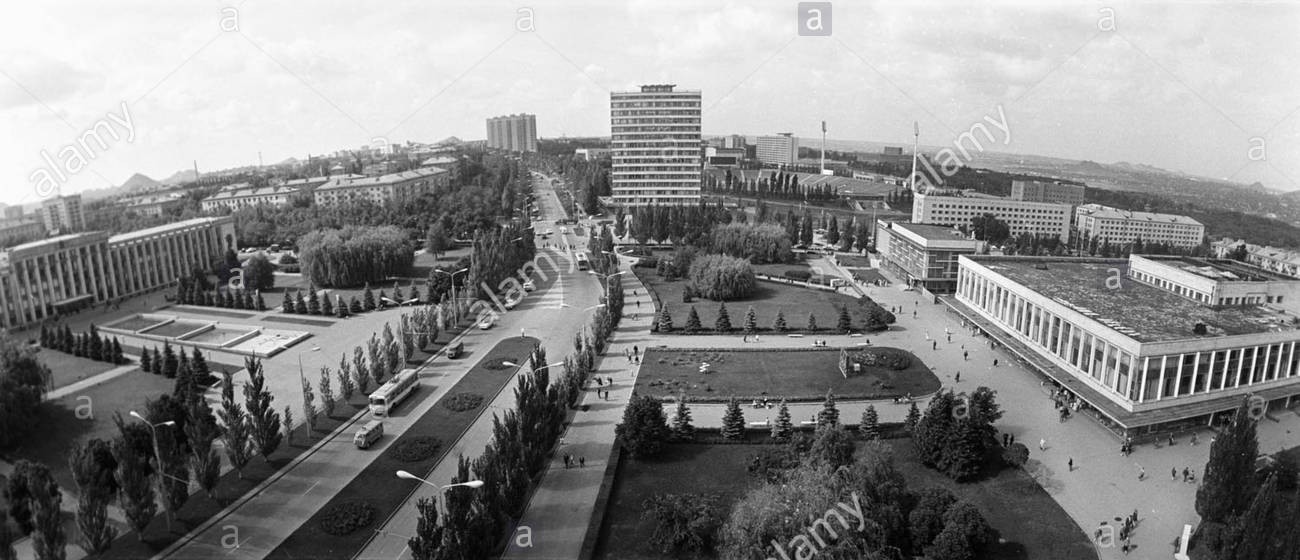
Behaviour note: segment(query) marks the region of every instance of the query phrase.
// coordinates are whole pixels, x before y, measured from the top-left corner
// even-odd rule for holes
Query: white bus
[[[419,385],[418,375],[415,369],[404,369],[369,395],[370,409],[375,416],[386,416]]]
[[[588,270],[589,266],[589,261],[586,252],[578,252],[576,256],[578,269],[580,271],[584,271]]]

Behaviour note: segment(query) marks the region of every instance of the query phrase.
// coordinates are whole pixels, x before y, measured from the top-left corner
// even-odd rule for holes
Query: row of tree
[[[96,326],[92,324],[88,333],[73,333],[66,324],[61,328],[42,325],[39,340],[41,347],[56,350],[76,356],[118,365],[127,363],[119,341],[116,336],[110,338],[100,334]]]
[[[706,174],[704,182],[705,189],[711,192],[732,194],[767,199],[818,201],[836,200],[839,196],[836,187],[823,183],[809,184],[810,175],[776,170],[765,170],[737,176],[729,168],[721,174]]]
[[[242,310],[266,311],[266,305],[260,291],[255,291],[251,289],[241,289],[229,288],[221,290],[201,290],[186,277],[179,280],[176,298],[177,303],[188,305],[206,306]]]
[[[789,325],[782,309],[778,309],[769,326],[765,328],[760,325],[756,311],[753,306],[749,306],[739,329],[734,326],[724,303],[720,303],[714,317],[712,332],[730,332],[741,330],[747,334],[752,334],[765,330],[776,332],[789,332],[801,329]],[[883,330],[895,321],[894,315],[868,298],[859,298],[866,300],[865,322],[862,327],[868,331]],[[674,323],[672,314],[667,305],[661,305],[659,313],[655,321],[651,326],[653,332],[671,333],[678,328]],[[852,314],[847,307],[839,307],[836,321],[833,331],[845,334],[852,332],[854,325]],[[691,305],[686,322],[680,329],[688,334],[706,331],[695,305]],[[810,332],[829,331],[833,329],[820,327],[814,313],[810,312],[807,317],[806,327],[802,330]]]

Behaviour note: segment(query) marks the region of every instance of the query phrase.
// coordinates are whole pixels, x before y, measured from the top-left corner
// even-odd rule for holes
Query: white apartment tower
[[[699,201],[701,172],[701,92],[697,90],[675,90],[676,85],[642,85],[639,91],[611,92],[611,126],[612,194],[616,204],[627,206],[692,204]]]
[[[757,138],[756,151],[757,159],[764,163],[782,165],[791,165],[798,161],[799,149],[799,139],[791,133],[781,133],[774,136],[761,136]]]

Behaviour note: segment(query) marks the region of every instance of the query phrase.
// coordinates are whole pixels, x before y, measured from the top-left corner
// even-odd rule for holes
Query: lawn
[[[662,458],[651,461],[623,460],[619,466],[596,546],[595,559],[666,559],[674,556],[662,554],[646,546],[654,530],[652,524],[641,519],[642,502],[660,492],[687,493],[707,492],[717,493],[728,508],[759,482],[746,472],[747,459],[761,449],[760,445],[667,444]],[[885,441],[893,449],[895,465],[905,476],[913,493],[927,486],[942,486],[976,505],[1003,539],[1008,540],[982,556],[980,560],[1096,560],[1097,556],[1086,535],[1039,485],[1021,469],[1004,469],[994,477],[970,484],[957,484],[918,463],[910,439],[894,439]]]
[[[790,331],[807,332],[809,314],[815,317],[819,332],[834,333],[840,307],[848,307],[855,332],[861,330],[865,322],[865,311],[856,298],[826,290],[759,280],[755,295],[748,298],[725,302],[733,329],[743,328],[747,308],[754,306],[759,330],[769,330],[778,311],[783,312]],[[667,306],[677,329],[684,327],[691,307],[695,307],[703,328],[713,329],[720,303],[698,298],[691,303],[683,303],[684,280],[664,281],[650,268],[633,268],[635,274],[659,302]],[[800,265],[782,265],[781,271]],[[741,335],[739,329],[734,334]]]
[[[67,386],[93,376],[101,374],[117,367],[115,364],[97,361],[80,357],[52,349],[42,348],[36,357],[52,371],[52,389]]]
[[[757,398],[784,398],[790,401],[822,401],[828,389],[841,399],[887,398],[909,394],[920,396],[939,390],[940,381],[921,360],[913,355],[911,366],[899,371],[869,367],[862,374],[844,378],[838,370],[839,349],[834,348],[778,351],[758,350],[724,350],[720,351],[652,348],[646,350],[636,384],[637,394],[668,398],[684,392],[696,401],[719,402],[734,396],[743,400]],[[701,362],[710,363],[710,374],[698,373]]]
[[[396,479],[393,473],[398,470],[405,470],[424,477],[443,459],[482,411],[519,370],[512,367],[499,367],[502,361],[522,363],[538,340],[531,338],[510,338],[497,344],[455,385],[444,394],[476,393],[484,397],[479,406],[460,412],[444,406],[433,406],[410,428],[394,441],[389,442],[381,454],[332,498],[328,504],[309,519],[266,557],[275,559],[314,558],[351,558],[362,550],[374,533],[411,495],[420,483]],[[321,526],[322,512],[333,505],[362,500],[376,509],[375,520],[368,526],[346,535],[336,536],[325,532]],[[415,462],[400,461],[396,452],[403,442],[423,437],[433,437],[442,443],[440,449],[430,458]],[[403,405],[408,411],[431,393],[414,393],[411,402]]]

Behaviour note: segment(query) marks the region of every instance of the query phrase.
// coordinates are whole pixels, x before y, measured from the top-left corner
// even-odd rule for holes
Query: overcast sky
[[[380,2],[231,0],[93,2],[33,1],[7,6],[5,32],[0,35],[0,181],[2,202],[31,204],[41,197],[31,175],[46,166],[42,149],[61,166],[60,152],[100,119],[123,136],[95,154],[80,171],[58,181],[65,193],[120,183],[137,171],[161,179],[197,160],[201,171],[256,163],[259,150],[267,163],[371,143],[485,138],[485,117],[518,112],[535,113],[540,137],[609,135],[608,92],[650,82],[703,90],[705,134],[790,132],[814,138],[824,118],[834,139],[910,143],[913,121],[920,121],[922,144],[943,145],[1002,106],[1012,139],[994,150],[1108,162],[1129,161],[1285,190],[1300,189],[1300,38],[1300,6],[1280,3],[1048,4],[1039,0],[1011,3],[833,1],[830,37],[798,37],[797,1],[542,1],[438,0]]]

